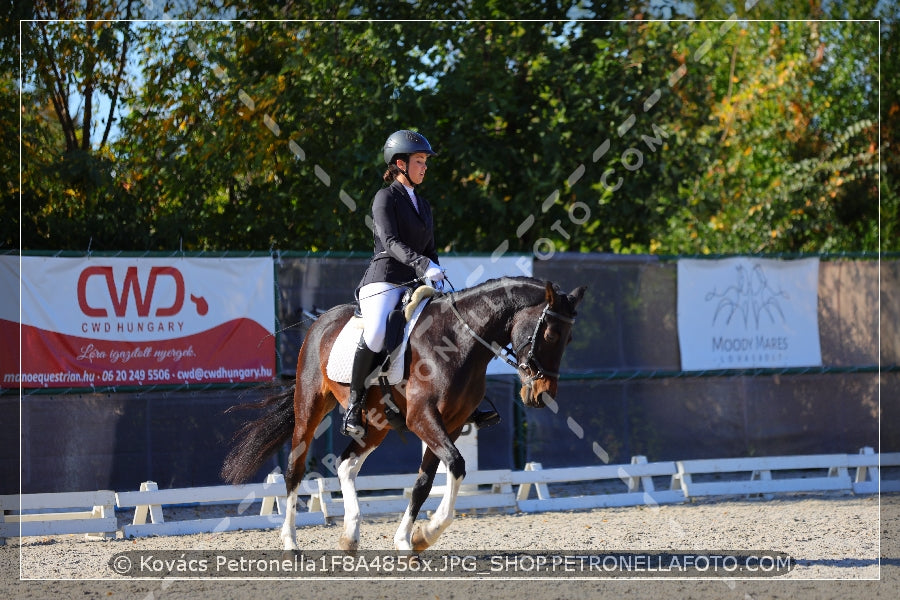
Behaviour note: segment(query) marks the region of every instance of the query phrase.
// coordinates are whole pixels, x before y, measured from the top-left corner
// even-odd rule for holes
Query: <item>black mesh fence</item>
[[[534,276],[554,280],[567,290],[583,284],[590,288],[580,309],[574,339],[565,356],[556,409],[523,409],[514,377],[490,377],[488,393],[504,417],[500,426],[479,432],[479,469],[521,468],[526,461],[539,461],[546,467],[626,462],[639,453],[653,460],[811,453],[852,453],[867,445],[884,452],[900,450],[900,295],[900,260],[825,257],[820,264],[818,317],[823,365],[816,368],[697,373],[681,373],[677,328],[675,260],[583,254],[562,255],[534,263]],[[249,415],[223,412],[228,406],[260,397],[263,392],[252,388],[187,387],[41,393],[0,395],[0,410],[14,418],[21,408],[21,439],[12,434],[0,438],[0,493],[16,493],[21,458],[22,490],[27,493],[100,489],[135,490],[143,480],[155,480],[161,488],[221,484],[218,473],[236,427]],[[276,255],[279,366],[285,386],[293,383],[297,352],[308,325],[317,312],[351,300],[368,256]],[[392,433],[366,463],[364,474],[415,471],[422,446],[413,436]],[[310,452],[310,468],[325,475],[347,440],[337,432],[338,412],[333,412],[331,427],[324,428]],[[286,450],[266,464],[258,476],[285,462]]]

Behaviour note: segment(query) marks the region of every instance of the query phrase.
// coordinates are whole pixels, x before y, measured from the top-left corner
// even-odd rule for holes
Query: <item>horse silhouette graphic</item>
[[[786,321],[778,299],[789,300],[789,295],[779,288],[777,291],[770,286],[768,279],[761,265],[756,264],[749,274],[742,264],[735,267],[737,283],[729,286],[722,292],[718,292],[714,289],[706,294],[705,301],[718,300],[712,319],[713,326],[722,318],[727,326],[737,316],[746,328],[752,325],[758,330],[760,326],[760,321],[768,317],[770,324]]]

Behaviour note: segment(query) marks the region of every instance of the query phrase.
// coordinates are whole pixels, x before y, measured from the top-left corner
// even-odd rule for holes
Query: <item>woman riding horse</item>
[[[343,434],[362,438],[366,432],[363,414],[366,396],[366,381],[375,365],[375,358],[384,347],[388,314],[398,303],[407,287],[419,281],[430,280],[438,290],[443,289],[445,274],[439,263],[435,243],[431,204],[415,189],[424,181],[429,157],[436,155],[428,141],[422,134],[408,130],[399,130],[390,135],[383,146],[383,155],[387,168],[382,178],[388,185],[377,192],[372,203],[372,218],[374,225],[374,254],[356,290],[364,326],[355,353],[351,375],[349,402],[341,430]],[[495,411],[476,411],[470,419],[477,426],[491,425],[500,419]]]
[[[437,297],[423,308],[420,323],[411,331],[407,356],[409,374],[403,385],[391,388],[408,430],[426,445],[408,504],[393,541],[399,551],[420,551],[434,544],[453,519],[456,499],[466,472],[465,460],[455,444],[468,418],[484,397],[487,365],[498,356],[515,369],[521,383],[520,396],[525,407],[555,406],[563,353],[572,336],[578,306],[586,289],[580,286],[567,295],[552,283],[523,277],[505,277]],[[328,357],[346,323],[353,317],[354,307],[344,303],[325,312],[313,322],[305,336],[298,355],[295,385],[259,402],[234,408],[264,409],[262,416],[241,426],[221,471],[225,481],[243,484],[289,439],[291,444],[285,478],[287,496],[281,533],[285,551],[297,551],[295,520],[299,491],[311,445],[322,422],[337,404],[348,405],[349,391],[346,385],[327,376]],[[380,445],[392,427],[385,418],[386,404],[372,401],[366,413],[373,426],[364,437],[354,437],[337,460],[335,469],[343,498],[344,530],[337,544],[348,553],[357,551],[360,537],[360,507],[355,480],[365,460]],[[445,466],[448,473],[443,498],[427,523],[414,527],[419,514],[432,489],[439,463]]]
[[[366,379],[376,353],[384,346],[386,313],[395,305],[405,287],[416,278],[446,280],[436,256],[430,207],[414,188],[424,179],[427,158],[435,154],[422,134],[402,130],[392,135],[383,148],[390,185],[377,193],[373,203],[375,254],[356,292],[365,323],[351,374],[351,388],[329,377],[327,363],[341,331],[354,315],[352,304],[337,305],[319,316],[308,329],[298,355],[295,385],[246,408],[265,409],[260,417],[241,426],[221,471],[225,481],[243,484],[289,439],[291,444],[285,478],[287,496],[281,533],[285,551],[297,551],[295,519],[299,492],[310,447],[322,422],[338,403],[347,407],[342,430],[353,438],[335,464],[344,506],[344,532],[337,543],[346,553],[358,550],[361,511],[355,481],[365,460],[381,443],[393,426],[386,418],[387,404],[372,401],[364,413],[374,426],[368,433],[362,415],[366,401]],[[393,542],[398,551],[421,551],[433,544],[453,519],[456,499],[466,472],[465,460],[454,443],[468,422],[482,423],[496,414],[476,411],[485,394],[487,365],[498,356],[514,368],[522,384],[520,393],[524,406],[542,408],[557,392],[563,353],[572,336],[577,307],[585,294],[582,286],[567,294],[548,281],[505,277],[436,297],[423,308],[419,324],[410,332],[405,381],[390,388],[407,429],[425,444],[418,477]],[[443,498],[427,524],[414,528],[415,522],[432,489],[439,463],[445,466],[448,473]]]

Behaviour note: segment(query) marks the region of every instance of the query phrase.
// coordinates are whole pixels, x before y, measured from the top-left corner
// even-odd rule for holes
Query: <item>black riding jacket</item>
[[[394,284],[404,284],[424,275],[431,261],[439,265],[435,247],[433,222],[430,204],[417,192],[418,213],[404,186],[396,181],[378,191],[373,199],[372,214],[374,225],[374,255],[357,289],[372,282],[386,282]]]

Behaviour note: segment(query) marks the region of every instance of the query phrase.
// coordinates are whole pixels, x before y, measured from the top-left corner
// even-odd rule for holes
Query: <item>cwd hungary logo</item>
[[[133,298],[136,315],[142,318],[158,318],[173,317],[181,312],[185,302],[185,284],[183,275],[177,268],[169,266],[152,266],[142,286],[137,266],[129,266],[122,281],[117,283],[112,266],[92,266],[84,268],[79,276],[77,286],[77,297],[79,308],[85,316],[92,318],[110,317],[109,308],[117,318],[124,318],[128,312],[129,302]],[[205,316],[209,310],[208,302],[204,297],[190,294],[189,298],[199,316]],[[165,280],[163,298],[155,298],[158,292],[157,283]]]
[[[712,325],[720,324],[729,325],[734,321],[743,325],[745,329],[753,328],[757,330],[767,325],[773,325],[785,322],[785,315],[780,304],[782,300],[789,300],[789,295],[779,287],[775,290],[761,264],[757,264],[752,267],[752,271],[748,273],[742,264],[735,267],[736,283],[728,286],[720,293],[715,288],[705,295],[706,302],[715,301],[716,304],[712,319]]]

